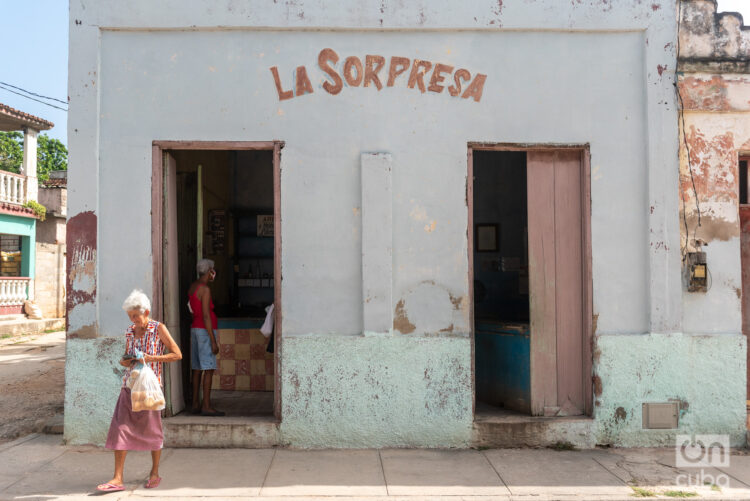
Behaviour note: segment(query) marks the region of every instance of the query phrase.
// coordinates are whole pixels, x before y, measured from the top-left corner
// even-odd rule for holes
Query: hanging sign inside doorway
[[[476,103],[481,100],[487,75],[478,73],[473,76],[469,70],[462,68],[454,70],[454,66],[424,60],[395,56],[391,56],[386,66],[386,57],[378,55],[366,55],[364,60],[356,56],[349,56],[343,62],[339,72],[334,68],[341,58],[333,49],[325,48],[318,54],[318,66],[326,76],[322,86],[325,91],[332,95],[340,94],[345,82],[349,87],[373,87],[379,91],[384,87],[403,85],[411,89],[418,88],[421,93],[429,92],[442,93],[445,89],[450,96],[466,99],[472,98]],[[306,67],[302,65],[295,68],[293,88],[288,82],[282,82],[277,65],[270,68],[278,95],[279,101],[290,99],[314,92]]]
[[[225,244],[225,228],[226,214],[225,210],[216,209],[214,210],[210,210],[208,215],[210,240],[209,251],[205,253],[211,255],[221,254],[224,252]]]

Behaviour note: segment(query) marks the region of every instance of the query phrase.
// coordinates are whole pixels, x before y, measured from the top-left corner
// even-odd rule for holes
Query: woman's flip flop
[[[112,492],[121,491],[125,490],[125,489],[124,485],[118,485],[110,483],[105,483],[97,486],[97,490],[103,492]]]
[[[161,479],[161,477],[156,477],[156,478],[148,480],[145,485],[145,488],[149,488],[149,489],[158,487],[160,483]]]

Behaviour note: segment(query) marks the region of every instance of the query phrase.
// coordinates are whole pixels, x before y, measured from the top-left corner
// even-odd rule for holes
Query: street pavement
[[[150,455],[146,452],[129,452],[125,469],[126,491],[99,495],[94,486],[112,478],[113,453],[93,446],[64,446],[60,435],[31,435],[0,446],[0,500],[23,500],[80,499],[100,495],[110,499],[270,499],[331,499],[391,500],[400,499],[501,500],[598,499],[606,500],[629,499],[643,495],[661,499],[699,495],[690,499],[750,499],[750,456],[743,450],[734,451],[729,467],[688,470],[676,468],[674,449],[604,449],[565,451],[546,449],[448,450],[400,449],[370,450],[208,449],[165,449],[160,470],[163,481],[157,489],[145,489],[143,485],[150,468]]]
[[[8,383],[37,376],[46,363],[53,360],[63,360],[65,356],[65,331],[30,336],[19,336],[0,340],[0,381]]]
[[[16,336],[9,338],[0,339],[0,443],[33,433],[41,431],[53,422],[58,422],[62,416],[64,396],[65,342],[65,331],[31,336]]]

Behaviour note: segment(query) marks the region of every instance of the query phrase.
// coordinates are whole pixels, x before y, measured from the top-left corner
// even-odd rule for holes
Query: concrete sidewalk
[[[102,495],[108,499],[211,498],[252,498],[257,499],[342,497],[371,500],[435,498],[464,499],[629,499],[650,493],[659,497],[687,497],[692,492],[705,499],[750,499],[750,458],[745,451],[735,451],[727,468],[705,470],[701,479],[700,472],[676,469],[674,449],[603,449],[576,451],[559,451],[547,449],[451,450],[326,450],[306,451],[282,449],[165,449],[160,471],[164,480],[158,489],[148,490],[142,487],[150,468],[150,455],[143,451],[128,454],[125,472],[127,491]],[[31,435],[0,446],[0,499],[76,499],[96,495],[95,486],[112,478],[113,453],[99,448],[62,446],[60,436]],[[720,486],[704,485],[708,474],[719,479]],[[685,485],[688,478],[679,475],[691,475],[692,486]]]

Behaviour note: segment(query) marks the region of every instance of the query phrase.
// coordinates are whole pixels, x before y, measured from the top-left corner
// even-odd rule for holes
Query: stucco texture
[[[490,141],[592,144],[592,230],[595,303],[601,329],[611,332],[643,332],[648,330],[648,275],[629,271],[648,269],[648,221],[636,212],[619,209],[645,197],[644,151],[648,142],[643,97],[643,36],[639,33],[393,33],[229,31],[209,32],[102,32],[101,99],[99,194],[109,202],[100,207],[98,266],[99,335],[117,335],[126,325],[116,300],[135,287],[147,288],[152,281],[150,211],[151,141],[162,138],[196,138],[217,140],[278,138],[285,141],[281,162],[284,335],[317,333],[360,334],[362,330],[362,280],[360,152],[389,151],[393,159],[393,308],[423,281],[432,280],[457,298],[468,296],[467,257],[466,157],[468,141]],[[380,90],[348,87],[334,97],[320,88],[327,78],[316,66],[319,50],[333,46],[342,57],[376,52],[387,57],[400,54],[453,64],[489,75],[481,103],[397,85]],[[269,66],[279,66],[285,89],[299,64],[306,65],[316,91],[279,103]],[[467,332],[470,318],[465,314],[437,327]],[[556,87],[549,87],[550,74],[555,74]],[[417,44],[419,53],[403,49]],[[410,317],[418,333],[425,330]],[[616,267],[609,256],[618,256]]]
[[[740,332],[742,320],[741,313],[742,268],[740,253],[739,185],[739,154],[750,149],[750,114],[728,103],[745,100],[744,109],[750,100],[750,82],[743,84],[739,78],[705,75],[694,75],[681,81],[681,92],[687,97],[686,108],[699,104],[703,109],[688,109],[683,116],[686,134],[680,150],[681,202],[681,232],[683,249],[694,251],[694,239],[700,239],[708,245],[702,249],[706,254],[710,276],[710,288],[707,293],[694,293],[683,291],[683,331],[699,333],[721,332],[726,333]],[[720,113],[707,104],[714,99],[701,101],[696,97],[701,89],[721,95]],[[689,169],[685,144],[689,147],[691,160]],[[698,225],[698,206],[702,217]],[[724,111],[729,106],[735,111]],[[696,193],[699,201],[696,205]]]
[[[745,442],[745,404],[746,338],[740,335],[720,335],[652,334],[648,335],[603,335],[598,337],[594,368],[597,379],[595,386],[595,416],[597,443],[628,447],[651,446],[674,446],[674,434],[695,433],[728,434],[734,446],[743,446]],[[642,430],[642,403],[665,402],[677,399],[681,406],[679,428],[675,430]]]
[[[308,336],[285,339],[283,344],[282,411],[281,435],[283,443],[305,448],[342,447],[466,447],[471,442],[472,422],[472,388],[470,342],[469,338],[379,336]]]
[[[66,343],[66,362],[65,381],[66,391],[64,407],[64,438],[67,444],[89,444],[104,445],[110,422],[121,386],[124,370],[118,362],[125,350],[125,337],[116,338],[111,337],[95,339],[68,339]]]

